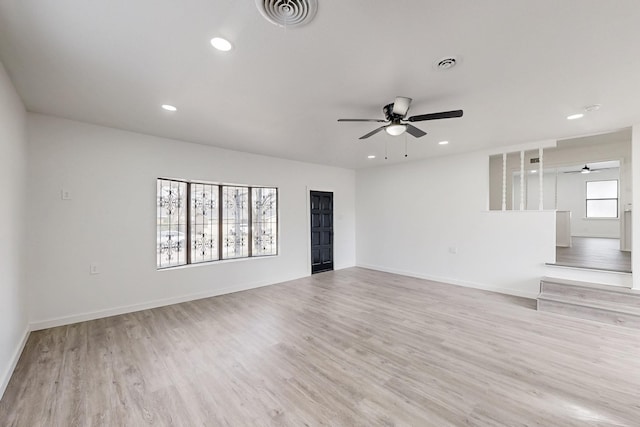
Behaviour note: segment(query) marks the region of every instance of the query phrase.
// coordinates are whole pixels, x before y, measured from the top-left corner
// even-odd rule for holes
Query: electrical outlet
[[[64,200],[71,200],[71,194],[70,190],[66,189],[62,189],[61,192],[61,199]]]
[[[91,275],[95,275],[100,273],[99,266],[99,265],[95,263],[91,263],[90,266],[90,273]]]

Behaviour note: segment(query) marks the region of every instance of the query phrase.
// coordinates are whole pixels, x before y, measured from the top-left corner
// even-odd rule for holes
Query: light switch
[[[94,263],[91,263],[90,266],[90,274],[93,275],[99,274],[100,272],[98,264]]]

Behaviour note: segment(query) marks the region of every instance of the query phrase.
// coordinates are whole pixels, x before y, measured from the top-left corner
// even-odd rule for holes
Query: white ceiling
[[[640,121],[640,24],[640,0],[482,0],[397,0],[392,2],[365,0],[320,0],[316,19],[305,27],[284,30],[264,20],[252,0],[0,0],[0,57],[29,110],[134,131],[266,155],[353,168],[384,164],[384,145],[389,144],[389,163],[404,161],[405,136],[391,137],[382,132],[363,143],[357,138],[375,128],[377,123],[336,123],[338,118],[382,118],[382,107],[399,95],[414,98],[410,115],[464,108],[464,118],[416,123],[429,134],[419,140],[407,135],[409,160],[483,148],[553,138],[563,138],[623,128]],[[448,72],[436,70],[433,62],[447,55],[457,55],[462,63]],[[214,50],[208,42],[214,35],[228,38],[236,48],[227,54]],[[603,105],[599,111],[586,114],[582,120],[567,121],[565,117],[595,102]],[[164,102],[178,106],[178,113],[167,113],[159,108]],[[451,141],[446,147],[436,143],[443,139]],[[376,160],[366,160],[367,154],[377,154]]]

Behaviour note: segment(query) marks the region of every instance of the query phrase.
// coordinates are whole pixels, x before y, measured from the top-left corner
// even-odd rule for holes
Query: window
[[[186,204],[187,188],[187,183],[178,181],[157,179],[157,264],[158,268],[170,267],[186,264],[187,260],[186,255],[187,202]]]
[[[277,216],[278,188],[220,185],[163,179],[157,179],[157,269],[228,259],[277,255],[278,223]]]
[[[195,183],[191,185],[191,218],[190,222],[191,226],[191,262],[194,263],[211,261],[219,259],[218,250],[218,205],[219,187],[216,185],[202,184]]]
[[[618,180],[606,180],[604,181],[590,181],[586,182],[586,218],[618,218]]]
[[[276,238],[277,234],[277,192],[275,188],[252,188],[252,228],[253,232],[252,247],[252,253],[255,255],[275,255],[277,252]]]
[[[248,196],[248,188],[244,187],[237,187],[225,186],[223,189],[223,214],[222,218],[223,254],[224,258],[236,258],[248,256],[249,223]]]

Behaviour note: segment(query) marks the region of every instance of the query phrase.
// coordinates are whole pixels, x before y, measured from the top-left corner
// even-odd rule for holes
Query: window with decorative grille
[[[278,255],[278,189],[271,187],[255,187],[232,185],[224,185],[166,179],[157,179],[157,269],[229,259]]]

